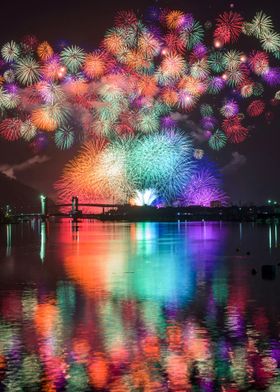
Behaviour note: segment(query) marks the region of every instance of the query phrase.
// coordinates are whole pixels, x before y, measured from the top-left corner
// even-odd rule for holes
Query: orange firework
[[[178,84],[178,88],[184,90],[190,94],[194,96],[199,96],[203,94],[206,91],[207,87],[206,83],[202,81],[191,76],[185,76],[187,77],[183,77]]]
[[[77,80],[71,80],[66,83],[65,83],[64,87],[65,91],[69,93],[71,95],[82,95],[86,94],[87,90],[88,90],[88,86],[85,80],[79,79]]]
[[[47,41],[44,41],[38,46],[37,51],[38,56],[42,61],[46,61],[48,60],[53,56],[54,52],[52,48]]]
[[[55,131],[58,126],[57,122],[51,117],[51,113],[47,111],[44,107],[41,107],[34,110],[33,111],[31,115],[31,120],[34,125],[38,128],[45,131],[51,132]]]
[[[86,202],[92,200],[102,200],[104,189],[102,181],[99,181],[97,174],[100,159],[100,155],[106,145],[106,140],[98,138],[85,144],[82,148],[80,154],[76,157],[68,164],[66,166],[64,170],[62,179],[56,184],[56,188],[59,192],[59,197],[60,201],[63,201],[71,199],[73,192],[79,196],[81,202]]]
[[[113,31],[109,31],[109,32],[106,36],[103,41],[103,45],[106,50],[110,53],[117,56],[121,54],[121,53],[125,51],[125,44],[123,38],[117,32]]]
[[[166,18],[166,24],[169,29],[177,29],[183,26],[185,19],[184,13],[180,11],[176,10],[174,10],[167,13]]]
[[[144,96],[155,96],[158,91],[158,87],[155,79],[154,76],[145,75],[147,76],[145,76],[143,75],[138,82],[139,93]]]
[[[178,95],[177,91],[173,88],[170,88],[168,87],[164,89],[163,90],[161,95],[163,102],[170,106],[175,106],[178,102]]]
[[[133,69],[138,70],[142,68],[147,68],[149,67],[149,63],[143,56],[141,52],[140,52],[136,49],[137,50],[132,50],[127,53],[125,62],[129,67]]]
[[[106,56],[105,52],[100,51],[96,51],[96,52],[91,53],[86,56],[84,66],[84,73],[85,73],[87,77],[94,79],[95,78],[101,77],[105,74],[106,68]]]
[[[168,53],[163,59],[160,67],[165,78],[177,78],[181,76],[184,72],[186,68],[186,64],[184,59],[183,56],[171,53]]]

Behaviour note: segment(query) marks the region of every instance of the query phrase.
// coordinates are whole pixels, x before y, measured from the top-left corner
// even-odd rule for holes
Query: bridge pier
[[[78,196],[73,196],[72,199],[72,206],[71,215],[73,219],[73,221],[77,221],[78,217],[81,213],[81,211],[79,211],[79,205]]]

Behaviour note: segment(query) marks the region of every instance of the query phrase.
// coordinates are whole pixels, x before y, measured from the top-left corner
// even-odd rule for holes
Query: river
[[[137,391],[205,391],[280,390],[280,254],[278,226],[247,223],[192,222],[170,223],[108,223],[84,221],[73,225],[69,219],[58,222],[41,223],[36,221],[0,227],[0,391],[112,391],[116,392]],[[267,275],[262,269],[264,264],[273,266]]]

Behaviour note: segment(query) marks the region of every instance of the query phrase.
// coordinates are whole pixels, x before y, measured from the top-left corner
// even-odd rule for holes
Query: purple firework
[[[266,71],[264,72],[262,76],[266,83],[271,86],[275,86],[280,84],[280,68],[276,67],[272,68],[270,68]]]
[[[189,182],[182,195],[181,200],[181,204],[185,206],[194,205],[204,206],[207,207],[211,206],[211,202],[218,202],[224,206],[228,204],[228,197],[222,189],[221,186],[221,182],[218,175],[213,167],[205,165],[201,165],[197,170],[191,177]]]

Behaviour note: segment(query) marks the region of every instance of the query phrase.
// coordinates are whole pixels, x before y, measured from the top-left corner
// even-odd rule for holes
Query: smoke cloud
[[[0,165],[0,172],[11,178],[16,179],[16,172],[22,171],[26,170],[35,165],[43,163],[49,160],[51,158],[43,154],[43,156],[35,155],[35,156],[21,163],[17,164],[10,165],[8,164],[4,164]]]
[[[246,163],[247,159],[245,156],[237,152],[233,152],[232,155],[232,157],[229,163],[224,166],[221,170],[221,173],[226,174],[233,173],[235,172],[242,166]]]
[[[201,143],[206,142],[209,138],[209,136],[206,131],[201,128],[198,124],[191,120],[189,120],[189,116],[186,114],[182,114],[178,112],[174,112],[176,113],[171,113],[171,117],[176,121],[180,122],[181,127],[185,128],[189,133],[194,140],[200,144]]]

